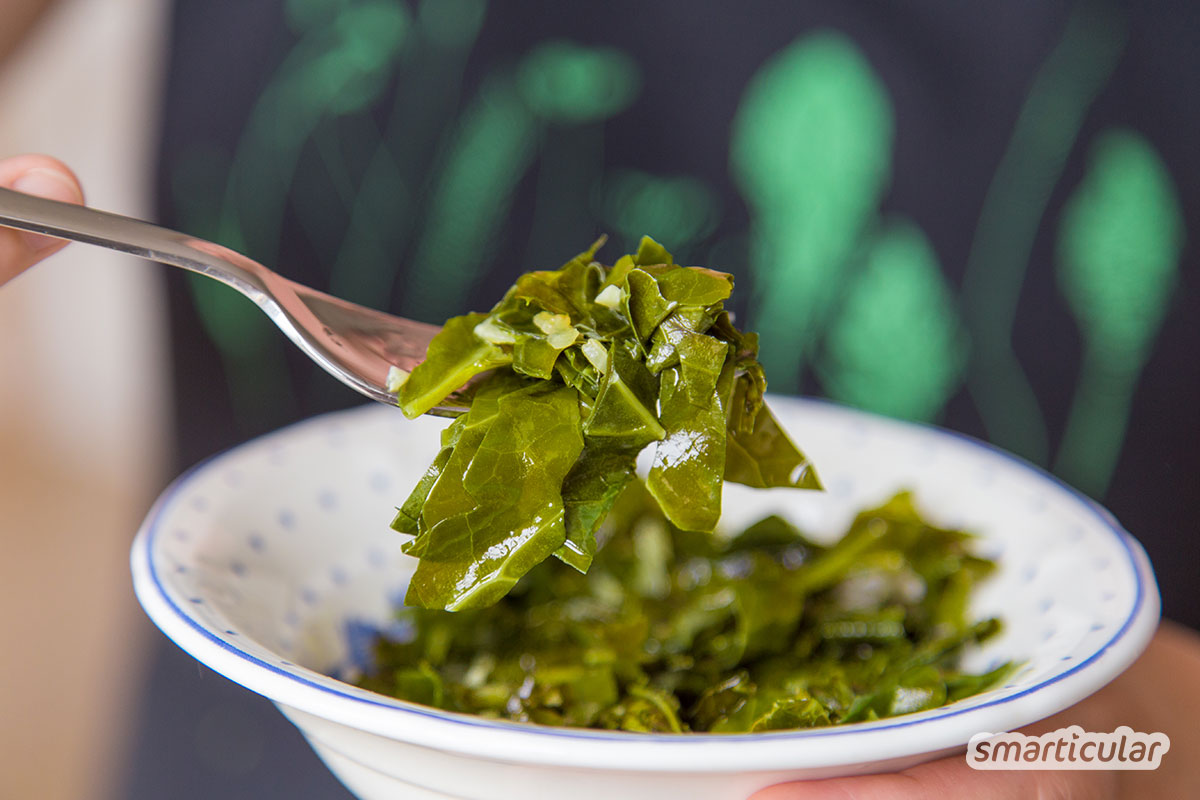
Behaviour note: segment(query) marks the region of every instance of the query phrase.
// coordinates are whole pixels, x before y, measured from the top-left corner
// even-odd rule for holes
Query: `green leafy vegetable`
[[[756,487],[821,488],[815,472],[763,402],[766,384],[755,334],[737,331],[723,305],[733,289],[731,276],[701,268],[677,266],[661,246],[649,239],[610,267],[595,261],[598,243],[557,270],[526,273],[489,313],[451,319],[399,393],[400,408],[414,418],[466,384],[471,407],[443,432],[440,451],[393,519],[394,529],[414,536],[403,549],[420,560],[399,613],[411,623],[409,639],[377,641],[375,667],[361,685],[406,700],[456,711],[537,723],[663,733],[768,731],[862,721],[933,708],[988,689],[1012,671],[1010,663],[973,675],[957,668],[960,651],[995,634],[998,620],[968,621],[969,592],[995,565],[968,552],[969,534],[928,525],[905,492],[857,518],[839,543],[817,545],[780,516],[767,517],[733,537],[715,536],[724,480]],[[645,483],[636,476],[637,456],[646,447],[655,448]],[[543,563],[552,554],[574,570]]]
[[[661,733],[770,731],[864,721],[934,708],[989,689],[1011,673],[1013,664],[999,664],[983,674],[964,673],[957,665],[963,648],[993,637],[1000,625],[994,618],[973,623],[966,615],[966,597],[995,565],[970,553],[971,535],[934,526],[922,519],[907,492],[859,515],[841,540],[827,547],[815,544],[784,519],[770,516],[732,537],[684,531],[669,520],[639,481],[629,481],[596,533],[606,546],[590,550],[587,575],[541,563],[495,605],[457,614],[409,606],[397,612],[412,625],[408,640],[378,639],[373,671],[360,682],[365,688],[443,709],[535,723]],[[588,497],[617,491],[608,483]]]
[[[557,270],[525,273],[489,313],[451,318],[399,392],[398,403],[408,417],[419,416],[468,383],[472,405],[445,432],[440,453],[394,518],[394,529],[414,536],[404,550],[421,560],[406,596],[407,604],[435,609],[462,610],[493,604],[536,564],[551,555],[586,573],[598,552],[596,533],[621,491],[635,478],[636,455],[649,445],[655,448],[647,485],[674,527],[711,534],[720,515],[722,486],[726,479],[756,487],[821,488],[812,466],[763,405],[764,377],[757,359],[757,336],[737,331],[723,307],[734,286],[730,275],[702,268],[677,266],[664,247],[646,237],[636,252],[607,267],[594,259],[600,241]],[[647,694],[626,709],[630,720],[666,719],[668,708]]]
[[[524,574],[565,542],[563,499],[559,488],[583,447],[575,393],[566,386],[531,384],[508,377],[490,382],[477,394],[471,409],[462,419],[462,430],[443,469],[425,497],[418,521],[418,535],[406,544],[406,551],[421,558],[408,594],[419,605],[434,605],[449,597],[448,610],[487,606],[504,594]],[[444,475],[456,474],[461,467],[461,479],[443,480]],[[414,493],[417,502],[425,484],[423,480]],[[426,515],[438,521],[425,528]],[[414,515],[401,509],[407,521]]]

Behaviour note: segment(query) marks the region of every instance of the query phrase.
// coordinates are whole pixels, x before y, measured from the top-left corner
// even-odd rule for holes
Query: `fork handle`
[[[37,197],[0,187],[0,225],[62,239],[95,245],[203,274],[228,285],[257,301],[265,294],[266,268],[250,259],[225,247],[139,220],[82,206]]]

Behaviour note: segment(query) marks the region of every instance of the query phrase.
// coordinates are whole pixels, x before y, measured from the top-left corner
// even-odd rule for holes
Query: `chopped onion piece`
[[[387,392],[392,393],[398,393],[409,377],[410,373],[395,366],[390,366],[385,381],[385,387]]]
[[[515,343],[515,337],[513,332],[505,326],[496,323],[493,319],[489,317],[474,327],[474,334],[481,339],[492,344],[501,345],[510,345]]]
[[[612,310],[618,310],[623,299],[623,292],[621,288],[615,284],[607,287],[600,291],[596,296],[594,300],[596,304],[604,306]]]
[[[542,311],[535,315],[533,319],[534,325],[547,336],[548,343],[558,351],[574,344],[579,339],[579,332],[571,323],[569,315],[558,314]]]
[[[581,346],[581,350],[583,354],[592,365],[602,374],[607,373],[609,353],[600,341],[589,338]]]

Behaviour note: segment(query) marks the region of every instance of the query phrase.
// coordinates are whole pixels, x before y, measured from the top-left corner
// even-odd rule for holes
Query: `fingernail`
[[[64,202],[81,202],[82,198],[73,180],[65,174],[57,170],[41,167],[30,170],[19,177],[11,186],[16,190],[24,193]]]
[[[80,193],[73,181],[66,175],[58,171],[45,168],[35,168],[25,173],[12,184],[13,189],[20,192],[53,200],[76,203],[83,202]],[[62,240],[25,232],[23,236],[29,248],[35,253],[59,244]]]

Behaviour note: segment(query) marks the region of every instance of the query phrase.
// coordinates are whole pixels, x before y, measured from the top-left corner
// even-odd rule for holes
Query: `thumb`
[[[753,795],[751,800],[930,800],[959,797],[975,800],[1024,800],[1035,798],[1088,799],[1110,797],[1114,790],[1112,773],[1088,771],[981,771],[968,767],[964,756],[959,754],[894,773],[781,784],[767,788]]]
[[[83,194],[78,181],[73,172],[61,162],[48,156],[36,155],[25,155],[0,160],[0,186],[28,194],[71,203],[83,203]],[[63,247],[65,242],[52,238],[0,227],[0,285],[38,261]]]

